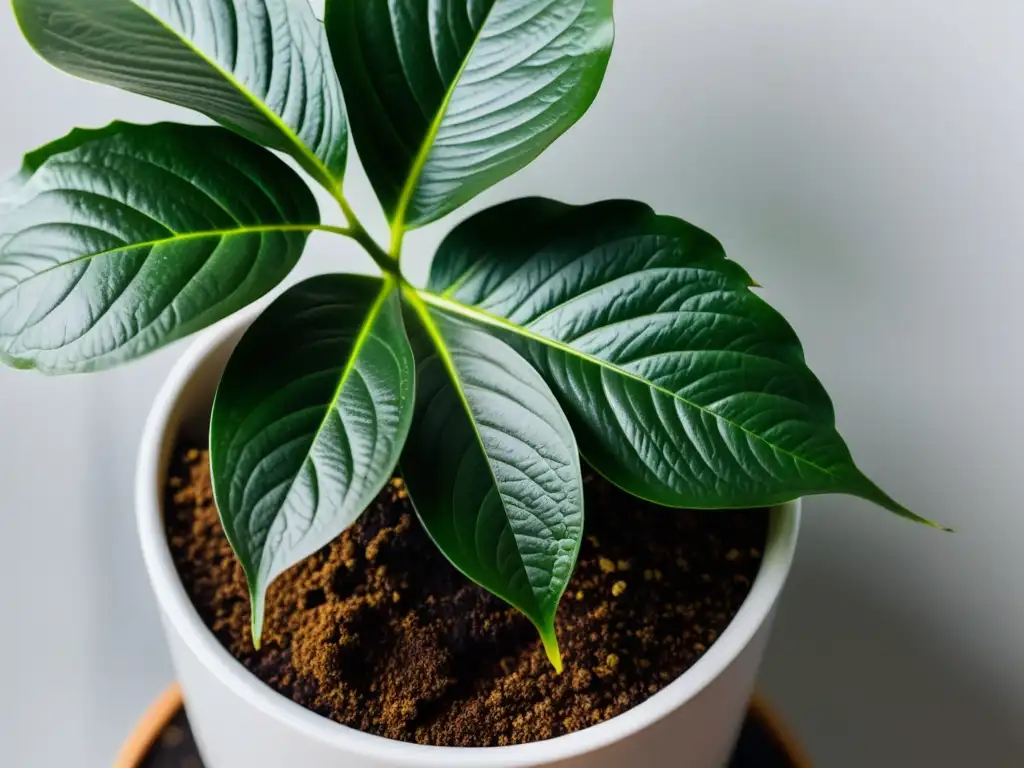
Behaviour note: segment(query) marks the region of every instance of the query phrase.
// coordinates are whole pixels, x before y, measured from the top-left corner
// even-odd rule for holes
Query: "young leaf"
[[[290,0],[13,0],[14,9],[26,39],[51,64],[74,75],[196,110],[251,139],[292,155],[307,171],[328,188],[336,189],[344,173],[347,149],[347,125],[341,89],[334,72],[323,28],[307,2]]]
[[[416,320],[410,319],[410,334],[416,355],[418,388],[415,419],[400,463],[414,507],[432,539],[458,570],[526,615],[538,629],[552,665],[562,670],[554,622],[556,610],[576,563],[583,531],[582,477],[577,447],[569,424],[550,389],[528,363],[504,342],[444,313],[429,309],[413,296]]]
[[[226,368],[215,399],[211,425],[211,461],[216,501],[227,536],[247,575],[251,593],[253,639],[259,648],[266,588],[282,572],[326,545],[356,520],[392,476],[409,428],[414,404],[414,361],[404,327],[399,296],[394,280],[340,274],[315,277],[286,291],[247,331]]]
[[[805,362],[797,336],[781,316],[749,289],[753,282],[710,235],[678,219],[658,215],[640,203],[620,201],[575,207],[544,199],[526,199],[491,208],[459,227],[440,248],[424,300],[496,332],[529,358],[555,390],[574,425],[586,459],[613,482],[635,495],[669,506],[708,508],[750,507],[774,504],[809,494],[848,493],[868,499],[900,515],[926,523],[887,495],[858,470],[837,430],[831,401]]]
[[[612,0],[413,0],[401,3],[358,0],[328,0],[326,20],[328,35],[350,109],[353,131],[364,166],[396,230],[421,226],[444,216],[492,185],[529,164],[585,113],[597,94],[609,60],[613,39]]]
[[[0,361],[16,367],[59,373],[93,371],[135,358],[220,320],[264,295],[284,278],[300,257],[309,232],[319,227],[317,202],[299,176],[269,152],[221,128],[166,124],[143,126],[116,123],[100,130],[79,130],[26,156],[21,173],[0,189]]]

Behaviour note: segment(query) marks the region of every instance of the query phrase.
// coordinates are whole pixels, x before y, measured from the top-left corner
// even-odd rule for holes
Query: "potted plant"
[[[923,523],[859,472],[836,428],[831,402],[805,361],[795,333],[711,235],[632,200],[572,205],[542,198],[508,201],[457,224],[436,254],[427,288],[410,285],[401,269],[405,233],[434,223],[536,158],[583,115],[598,93],[613,45],[612,0],[328,0],[324,22],[301,0],[12,0],[24,36],[46,60],[72,74],[195,109],[219,126],[113,124],[74,132],[27,155],[21,172],[0,189],[0,361],[50,374],[90,372],[120,364],[215,324],[181,359],[157,399],[142,444],[136,496],[142,545],[194,726],[210,768],[302,766],[620,766],[639,757],[652,767],[722,765],[741,720],[795,545],[801,496],[846,492]],[[287,277],[314,231],[353,239],[375,260],[381,275],[324,274],[286,289],[260,315],[244,310]],[[375,242],[351,207],[343,188],[350,133],[391,226],[390,243]],[[325,224],[307,182],[271,149],[285,154],[337,203],[344,223]]]

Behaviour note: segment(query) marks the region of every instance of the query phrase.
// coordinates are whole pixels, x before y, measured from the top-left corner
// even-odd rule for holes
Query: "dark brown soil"
[[[533,742],[580,730],[626,711],[656,693],[692,666],[726,627],[745,598],[758,568],[768,523],[765,511],[697,512],[664,509],[633,499],[594,475],[586,477],[587,534],[574,577],[558,612],[558,630],[566,670],[558,676],[549,665],[531,623],[466,579],[443,558],[420,527],[398,478],[383,492],[359,522],[328,547],[283,575],[269,590],[263,650],[251,648],[246,582],[217,520],[205,450],[183,451],[168,480],[167,524],[172,552],[183,582],[204,621],[234,656],[268,685],[311,710],[349,726],[389,738],[434,745],[479,747]]]

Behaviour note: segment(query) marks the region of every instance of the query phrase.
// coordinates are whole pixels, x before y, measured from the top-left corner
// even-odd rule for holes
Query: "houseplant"
[[[918,520],[859,473],[836,432],[829,400],[805,364],[793,331],[753,292],[751,279],[702,231],[633,202],[573,206],[540,199],[515,201],[482,213],[456,228],[438,254],[427,290],[408,285],[400,269],[404,233],[437,220],[530,161],[581,116],[595,96],[613,44],[609,0],[453,3],[332,1],[323,29],[303,2],[14,0],[15,11],[28,39],[50,62],[78,75],[196,108],[225,127],[113,125],[97,131],[78,131],[27,156],[22,173],[4,188],[0,272],[0,359],[53,374],[97,370],[151,351],[227,316],[273,289],[296,262],[310,232],[323,231],[357,240],[382,269],[382,279],[324,276],[289,290],[248,329],[226,369],[213,405],[210,442],[215,490],[225,528],[250,580],[254,639],[259,643],[265,589],[282,571],[332,540],[353,522],[386,483],[399,460],[422,524],[455,567],[523,612],[536,625],[553,666],[561,665],[553,621],[583,537],[581,443],[588,464],[628,492],[668,506],[714,508],[779,504],[812,493],[856,494]],[[343,193],[348,124],[393,229],[385,248],[368,236]],[[345,225],[325,225],[300,177],[262,147],[285,151],[336,199]],[[229,348],[239,324],[208,342],[178,383],[221,372],[209,361]],[[492,758],[499,764],[539,764],[538,754]],[[466,548],[466,530],[482,535],[485,546]],[[443,759],[409,754],[409,765]]]

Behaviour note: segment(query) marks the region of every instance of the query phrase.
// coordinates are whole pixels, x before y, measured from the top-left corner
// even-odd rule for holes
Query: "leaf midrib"
[[[264,101],[240,82],[237,77],[194,45],[191,41],[152,10],[142,5],[136,0],[127,0],[151,18],[199,58],[205,62],[252,103],[254,107],[269,120],[313,167],[317,169],[323,177],[322,181],[327,182],[329,191],[336,196],[340,193],[341,183],[319,158],[299,137],[284,120],[268,107]]]
[[[499,498],[506,517],[506,523],[511,527],[506,506],[482,436],[477,426],[476,418],[462,385],[461,378],[444,337],[430,313],[424,292],[404,285],[403,290],[433,344],[465,411],[488,469],[494,489]],[[527,577],[528,591],[534,604],[534,611],[527,611],[513,603],[515,607],[537,622],[544,622],[543,610],[534,592],[527,567],[517,543],[515,550],[522,571]]]
[[[333,412],[335,411],[350,377],[356,366],[360,355],[371,335],[374,326],[384,305],[390,297],[395,287],[394,278],[387,277],[382,280],[381,289],[367,312],[353,343],[345,366],[339,376],[337,387],[324,410],[324,414],[316,431],[300,467],[312,459],[312,455],[325,428]],[[262,571],[264,562],[273,562],[274,553],[268,551],[270,540],[269,536],[264,544],[260,562],[260,571]],[[296,475],[291,481],[283,499],[287,500],[291,495],[300,474]],[[284,506],[283,501],[278,511]],[[271,560],[266,560],[269,554]]]
[[[539,343],[644,385],[652,390],[678,401],[688,407],[707,415],[753,439],[765,444],[772,450],[837,480],[842,479],[834,472],[806,458],[775,444],[763,436],[687,398],[607,361],[576,349],[564,343],[536,333],[506,319],[428,291],[418,289],[417,294],[425,303],[480,323],[505,330],[533,342]]]
[[[397,255],[406,229],[405,220],[422,173],[425,168],[435,141],[445,118],[452,100],[488,24],[495,8],[501,0],[494,0],[484,17],[458,70],[450,83],[421,144],[400,194],[392,226],[392,256]]]
[[[28,283],[47,274],[81,262],[119,253],[141,249],[156,248],[161,246],[194,240],[210,238],[224,238],[257,234],[284,233],[309,233],[320,231],[341,234],[343,230],[326,225],[261,225],[257,226],[175,234],[171,236],[137,243],[129,243],[102,251],[85,254],[53,264],[10,286],[0,293],[0,298]]]

